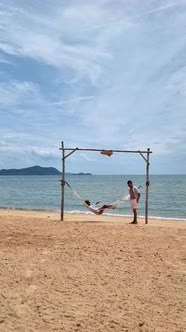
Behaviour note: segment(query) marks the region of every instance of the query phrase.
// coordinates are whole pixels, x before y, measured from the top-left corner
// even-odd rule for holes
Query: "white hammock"
[[[109,204],[109,207],[105,207],[104,210],[107,209],[114,209],[116,208],[121,204],[129,199],[130,195],[128,194],[115,201],[111,204]],[[95,213],[96,214],[100,214],[95,212],[97,211],[93,211],[85,201],[72,187],[66,180],[61,179],[61,182],[65,182],[69,188],[73,191],[74,195],[87,207],[90,211]]]

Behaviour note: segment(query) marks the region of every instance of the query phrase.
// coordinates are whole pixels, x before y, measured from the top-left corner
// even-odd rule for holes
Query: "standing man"
[[[129,179],[127,183],[129,187],[130,201],[131,207],[133,211],[134,217],[133,221],[129,224],[138,224],[137,217],[137,213],[138,203],[141,195],[139,189],[135,186],[133,184],[131,180],[130,181]]]

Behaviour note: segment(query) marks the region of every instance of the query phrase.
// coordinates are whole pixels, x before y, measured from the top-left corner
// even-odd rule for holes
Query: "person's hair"
[[[129,181],[128,179],[127,184],[131,183],[132,185],[132,181],[130,179]]]
[[[91,205],[89,200],[85,200],[84,202],[88,205]]]

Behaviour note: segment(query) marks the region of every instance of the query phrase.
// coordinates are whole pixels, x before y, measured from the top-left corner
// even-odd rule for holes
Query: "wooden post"
[[[61,221],[65,220],[64,219],[64,191],[65,181],[64,183],[65,175],[65,155],[64,144],[65,143],[61,142],[62,148],[62,173],[61,188]]]
[[[147,155],[146,168],[146,196],[145,211],[145,224],[148,224],[148,200],[149,184],[150,184],[149,179],[149,164],[150,166],[149,159],[150,150],[148,147],[147,151]]]
[[[152,153],[149,148],[145,151],[135,150],[113,150],[93,149],[81,148],[75,147],[77,148],[64,148],[64,144],[62,141],[60,150],[62,150],[62,170],[61,189],[61,220],[65,219],[64,218],[64,200],[65,172],[65,159],[70,156],[70,155],[76,151],[98,151],[104,154],[111,156],[112,153],[113,155],[113,152],[119,152],[136,153],[140,153],[140,154],[145,161],[146,163],[146,192],[145,211],[145,223],[148,224],[148,194],[150,182],[149,181],[149,165],[150,165],[149,161],[149,157],[150,153]],[[70,153],[68,153],[65,157],[65,151],[70,151]],[[142,154],[147,154],[147,157],[146,157]],[[104,152],[107,151],[107,153]]]

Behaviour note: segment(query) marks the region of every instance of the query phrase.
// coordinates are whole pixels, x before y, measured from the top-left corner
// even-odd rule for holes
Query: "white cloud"
[[[32,58],[36,61],[40,61],[47,65],[62,69],[66,67],[73,71],[74,74],[81,78],[86,77],[93,83],[98,79],[101,74],[102,69],[99,63],[101,60],[104,64],[104,61],[111,56],[101,47],[97,48],[94,40],[87,39],[82,30],[75,38],[71,25],[73,25],[75,30],[80,28],[87,23],[80,20],[82,17],[82,10],[76,6],[69,8],[61,8],[51,15],[43,17],[42,13],[29,12],[25,9],[18,10],[12,7],[8,12],[6,6],[2,10],[2,16],[7,18],[4,20],[3,35],[0,42],[0,47],[5,53],[18,56]],[[92,11],[89,5],[84,5],[83,17],[86,17],[86,22]],[[98,13],[98,9],[94,6],[95,11]],[[95,12],[95,17],[97,17]]]
[[[8,107],[18,105],[25,103],[32,103],[33,100],[37,100],[37,104],[38,103],[39,95],[39,87],[35,85],[31,82],[24,82],[26,81],[20,82],[16,81],[13,81],[9,82],[0,82],[0,93],[1,97],[0,102],[1,107]]]
[[[55,6],[46,0],[45,5],[40,0],[31,5],[18,1],[9,1],[5,4],[1,3],[0,12],[2,34],[0,36],[0,47],[3,52],[0,56],[0,61],[14,64],[13,69],[8,72],[6,66],[1,70],[4,75],[0,83],[2,123],[6,132],[3,132],[2,142],[7,142],[9,132],[27,133],[34,157],[39,155],[47,158],[51,153],[45,155],[44,145],[63,140],[72,146],[78,145],[102,148],[139,149],[149,147],[158,155],[174,154],[180,150],[176,146],[185,146],[186,138],[185,131],[186,83],[185,61],[186,1],[163,1],[159,2],[139,1],[100,1],[89,2],[81,0],[67,2],[55,1]],[[14,121],[16,116],[21,116],[15,125]],[[38,143],[33,143],[32,134]],[[89,159],[85,153],[85,158]]]

